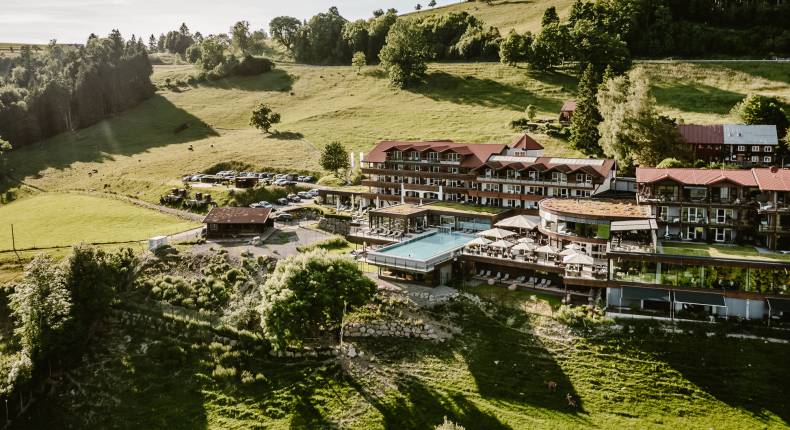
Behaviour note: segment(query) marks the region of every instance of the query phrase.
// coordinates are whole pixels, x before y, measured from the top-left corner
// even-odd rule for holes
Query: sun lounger
[[[497,280],[500,280],[501,278],[501,272],[497,272],[496,277],[493,279]]]
[[[525,279],[525,276],[523,275],[516,278],[517,283],[523,283]]]
[[[484,276],[487,278],[491,278],[492,274],[491,275],[491,270],[490,270],[486,271],[486,272]]]
[[[485,273],[485,270],[483,269],[479,271],[478,275],[479,277],[483,277]]]
[[[509,273],[504,273],[506,274],[502,277],[501,281],[503,282],[508,280],[509,278]]]

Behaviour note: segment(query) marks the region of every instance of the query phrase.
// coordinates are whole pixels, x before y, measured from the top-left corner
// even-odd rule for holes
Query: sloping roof
[[[265,224],[272,210],[268,208],[245,208],[225,207],[223,208],[213,208],[204,219],[202,223],[209,224]]]
[[[517,160],[521,157],[501,157],[497,156],[488,161],[485,165],[494,169],[507,168],[518,170],[522,170],[533,168],[542,171],[555,170],[567,173],[583,172],[590,173],[595,173],[603,177],[607,177],[613,169],[614,171],[615,161],[610,159],[570,158],[546,157],[523,157],[522,160]]]
[[[775,125],[723,125],[723,136],[724,144],[731,145],[778,145],[778,137]]]
[[[790,191],[790,169],[766,168],[756,168],[751,170],[761,191]]]
[[[679,132],[686,142],[693,144],[724,144],[724,129],[722,125],[698,125],[682,124],[678,126]]]
[[[747,145],[778,145],[778,139],[775,125],[755,125],[733,124],[703,125],[681,124],[678,129],[682,137],[690,144]]]
[[[458,153],[464,156],[461,161],[461,166],[466,167],[476,167],[481,165],[492,155],[501,153],[506,147],[506,145],[500,144],[466,144],[458,143],[448,140],[443,140],[439,141],[412,142],[398,141],[381,141],[363,158],[367,162],[382,162],[386,161],[386,152],[392,149],[396,149],[402,151],[415,150],[424,151],[430,149],[439,152],[445,152],[450,151]]]
[[[683,168],[637,168],[636,175],[637,183],[652,183],[667,180],[674,181],[686,185],[711,185],[723,181],[729,181],[744,186],[758,186],[754,176],[750,170],[724,169],[705,169]]]
[[[525,133],[510,146],[515,149],[532,150],[541,150],[545,148],[530,136]]]
[[[563,112],[571,112],[575,111],[577,104],[576,100],[571,99],[564,102],[560,111]]]

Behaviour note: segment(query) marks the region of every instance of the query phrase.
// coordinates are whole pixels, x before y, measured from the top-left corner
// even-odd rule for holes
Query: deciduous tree
[[[267,133],[268,133],[272,126],[280,122],[281,118],[280,114],[273,111],[269,106],[264,103],[261,103],[253,110],[249,124]]]
[[[262,302],[260,308],[261,322],[265,336],[270,340],[275,348],[281,349],[287,346],[298,346],[310,341],[318,341],[323,343],[338,335],[344,312],[352,310],[369,302],[375,293],[375,283],[365,276],[351,259],[330,255],[326,250],[315,250],[308,253],[301,254],[279,261],[276,268],[262,288]]]
[[[331,142],[323,148],[319,162],[319,163],[325,170],[333,172],[339,178],[344,177],[343,173],[350,167],[349,154],[343,144],[339,142]]]
[[[783,108],[779,99],[775,97],[771,97],[754,94],[750,94],[732,108],[732,114],[736,115],[744,124],[761,124],[776,125],[778,137],[782,138],[786,135],[789,123],[788,115]]]
[[[366,66],[367,63],[365,54],[363,52],[359,51],[353,55],[352,60],[352,66],[356,68],[357,69],[357,73],[361,72],[361,69]]]
[[[393,85],[397,87],[404,88],[424,77],[427,70],[427,62],[431,57],[431,52],[422,30],[416,22],[410,19],[398,19],[392,27],[386,38],[386,44],[380,54],[382,65]]]

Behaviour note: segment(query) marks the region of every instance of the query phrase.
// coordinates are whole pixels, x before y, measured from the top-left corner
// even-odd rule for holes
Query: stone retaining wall
[[[439,342],[444,342],[448,336],[444,333],[428,323],[410,323],[402,321],[372,321],[370,322],[356,322],[347,324],[344,328],[344,336],[349,337],[410,337]]]

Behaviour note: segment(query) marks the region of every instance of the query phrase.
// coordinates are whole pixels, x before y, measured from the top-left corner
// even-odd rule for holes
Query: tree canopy
[[[346,170],[350,167],[349,154],[343,144],[339,142],[331,142],[323,148],[319,163],[323,169],[333,172],[339,178],[343,177],[342,172]]]
[[[732,113],[735,115],[745,124],[762,124],[775,125],[777,128],[777,134],[780,139],[786,136],[790,121],[788,118],[788,114],[784,109],[780,100],[776,97],[771,97],[754,94],[750,94],[732,108]]]
[[[595,156],[600,156],[604,153],[599,144],[600,136],[598,130],[598,126],[602,119],[598,107],[597,95],[598,83],[598,76],[592,64],[589,64],[582,76],[578,86],[576,100],[576,108],[573,113],[570,130],[571,134],[569,142],[572,147],[588,155]]]
[[[275,348],[281,349],[287,346],[298,346],[310,341],[325,342],[328,338],[338,335],[343,314],[369,302],[375,293],[376,288],[375,283],[364,275],[352,260],[343,257],[330,255],[327,251],[319,249],[280,260],[262,289],[261,322],[265,336],[270,340]]]
[[[380,54],[382,65],[393,85],[397,87],[404,88],[416,82],[426,75],[427,67],[427,62],[431,57],[431,52],[423,32],[418,23],[409,19],[399,19],[392,27],[386,38],[386,44]]]
[[[653,167],[669,156],[681,159],[688,158],[690,147],[682,140],[674,120],[658,114],[654,97],[650,93],[650,83],[646,72],[638,66],[626,75],[611,78],[601,84],[597,96],[602,122],[597,126],[601,136],[600,145],[607,156],[615,158],[621,171],[631,172],[635,166]]]
[[[252,112],[249,124],[261,130],[268,134],[273,125],[279,123],[281,119],[280,113],[275,113],[266,103],[260,103]]]

